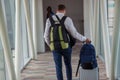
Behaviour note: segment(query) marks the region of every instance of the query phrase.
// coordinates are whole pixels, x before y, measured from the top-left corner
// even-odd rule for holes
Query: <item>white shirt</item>
[[[75,27],[74,26],[72,19],[69,17],[67,17],[64,23],[66,30],[76,39],[80,41],[85,41],[86,39],[86,37],[78,33]],[[50,40],[49,36],[50,32],[49,34],[50,30],[50,28],[51,24],[49,19],[47,19],[46,24],[45,31],[44,35],[45,41],[49,47],[50,42],[49,38]],[[57,16],[58,16],[61,20],[64,15],[64,13],[56,13]],[[55,15],[54,17],[53,15],[53,19],[56,21],[58,21]]]

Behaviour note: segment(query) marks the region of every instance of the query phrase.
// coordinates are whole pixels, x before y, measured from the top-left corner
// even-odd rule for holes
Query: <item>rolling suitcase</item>
[[[99,68],[98,67],[91,70],[89,69],[90,70],[84,69],[81,67],[80,66],[79,73],[79,80],[99,80]]]
[[[79,72],[79,80],[99,80],[99,70],[97,62],[95,49],[93,45],[91,44],[84,44],[81,49],[80,52],[80,57],[77,69],[76,73],[76,77]]]

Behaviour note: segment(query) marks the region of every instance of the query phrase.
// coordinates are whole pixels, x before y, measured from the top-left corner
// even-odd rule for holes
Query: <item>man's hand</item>
[[[91,40],[87,38],[85,42],[87,43],[91,43]]]

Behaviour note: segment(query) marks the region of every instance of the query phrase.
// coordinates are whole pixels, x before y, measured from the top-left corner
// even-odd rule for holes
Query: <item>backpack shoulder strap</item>
[[[66,20],[67,16],[63,16],[61,20],[60,19],[57,15],[55,15],[58,20],[61,24],[64,24],[65,20]]]
[[[68,32],[65,27],[64,23],[67,17],[68,16],[63,16],[61,20],[60,19],[56,14],[56,17],[60,23],[62,26],[63,24],[63,27],[67,33],[68,33]]]
[[[67,17],[68,16],[63,16],[61,20],[61,23],[64,23]]]
[[[55,15],[59,22],[61,22],[60,18],[56,15]]]
[[[55,21],[53,19],[51,15],[49,18],[52,28],[55,24]]]

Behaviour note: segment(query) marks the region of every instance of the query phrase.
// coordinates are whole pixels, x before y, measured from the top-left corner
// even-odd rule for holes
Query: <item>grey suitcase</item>
[[[90,70],[82,69],[80,66],[79,73],[79,80],[99,80],[99,68],[98,67],[94,69]]]

